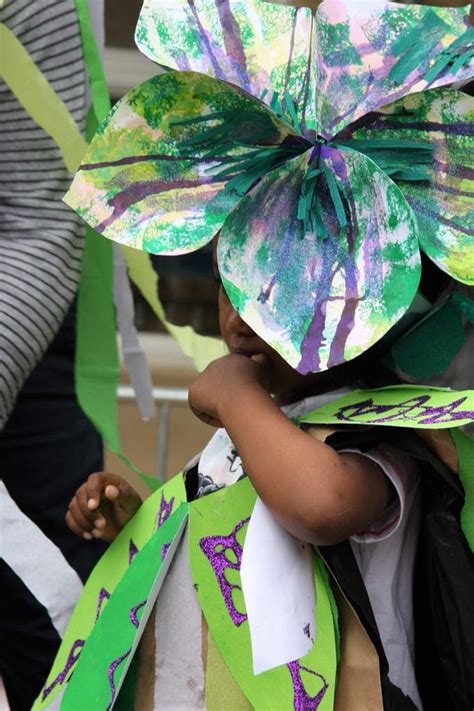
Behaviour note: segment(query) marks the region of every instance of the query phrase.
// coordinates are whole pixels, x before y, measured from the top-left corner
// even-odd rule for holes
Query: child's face
[[[259,354],[266,355],[271,364],[271,389],[274,394],[281,396],[284,401],[291,401],[293,393],[321,392],[325,390],[330,386],[328,373],[319,373],[303,376],[296,371],[275,351],[246,324],[232,305],[221,283],[220,285],[218,305],[219,311],[219,322],[221,334],[230,351],[250,357]],[[219,280],[216,254],[217,238],[213,245],[213,265],[215,276]]]

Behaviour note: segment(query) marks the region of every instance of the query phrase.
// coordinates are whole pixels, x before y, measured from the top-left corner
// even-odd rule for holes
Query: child
[[[167,8],[146,2],[136,36],[144,52],[162,65],[175,65],[186,71],[168,72],[142,85],[117,106],[102,129],[67,199],[98,231],[115,240],[156,253],[180,253],[199,248],[220,231],[214,242],[214,266],[221,283],[219,302],[220,328],[230,353],[210,364],[190,388],[189,403],[196,415],[219,429],[198,460],[184,471],[188,501],[217,492],[247,476],[264,505],[267,533],[276,520],[286,532],[281,540],[307,542],[318,547],[361,618],[380,657],[383,704],[387,710],[423,708],[416,677],[412,604],[413,572],[419,525],[420,466],[407,452],[410,435],[396,438],[374,433],[331,446],[321,440],[321,433],[296,427],[293,420],[378,374],[380,354],[370,348],[398,323],[417,293],[421,271],[420,248],[441,268],[459,281],[471,282],[467,239],[455,219],[468,213],[464,190],[444,167],[452,157],[459,175],[465,157],[463,124],[467,98],[447,87],[472,75],[464,48],[465,13],[457,11],[342,0],[323,3],[316,17],[317,52],[312,42],[313,18],[309,11],[262,4],[258,28],[247,29],[254,19],[229,4],[219,3],[220,32],[214,32],[215,8],[205,2]],[[138,497],[121,478],[103,472],[92,476],[78,491],[66,514],[69,527],[81,536],[112,540],[140,503]],[[168,655],[160,658],[174,684],[164,708],[183,708],[195,678],[187,685]],[[263,36],[274,47],[291,46],[288,61],[269,68],[271,53],[257,57]],[[306,704],[295,687],[295,709],[317,708],[326,691],[327,685]],[[188,57],[180,45],[180,33],[198,43]],[[320,85],[314,105],[311,82],[313,62]],[[424,678],[423,703],[432,703]],[[271,108],[255,98],[263,89]],[[164,31],[169,12],[173,32]],[[277,13],[288,16],[273,25]],[[380,708],[379,699],[367,708]]]

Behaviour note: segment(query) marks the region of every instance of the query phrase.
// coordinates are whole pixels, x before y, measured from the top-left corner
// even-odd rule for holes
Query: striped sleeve
[[[67,310],[76,295],[80,274],[84,235],[80,220],[61,200],[72,178],[66,169],[59,149],[54,142],[29,116],[5,83],[0,81],[0,428],[4,425],[25,380],[41,358],[60,326]],[[6,0],[0,10],[0,20],[16,35],[67,107],[80,128],[84,132],[87,96],[86,77],[79,26],[73,0]]]

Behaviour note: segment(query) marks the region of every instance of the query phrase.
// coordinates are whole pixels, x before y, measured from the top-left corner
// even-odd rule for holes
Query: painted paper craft
[[[442,429],[462,426],[474,421],[474,390],[456,391],[445,388],[413,385],[394,385],[372,390],[355,390],[301,417],[298,421],[310,424],[318,424],[377,425],[431,429]]]
[[[154,534],[139,553],[134,563],[124,574],[86,642],[71,678],[65,690],[61,703],[61,711],[76,711],[80,708],[111,711],[117,698],[142,634],[160,590],[187,522],[188,506],[183,502]]]
[[[256,500],[256,493],[248,479],[190,503],[189,548],[191,570],[197,595],[212,636],[229,669],[254,709],[271,709],[279,707],[299,711],[307,709],[329,710],[333,708],[337,659],[337,624],[334,619],[332,595],[323,566],[317,559],[313,558],[316,595],[317,644],[312,645],[310,652],[302,658],[266,671],[254,677],[250,649],[250,633],[240,577],[240,568],[248,523]],[[316,620],[307,620],[311,630],[316,628]]]
[[[318,9],[313,27],[309,11],[249,0],[163,4],[149,0],[144,7],[136,34],[139,47],[158,63],[179,69],[149,80],[126,96],[104,122],[65,200],[102,234],[121,243],[160,254],[175,254],[197,250],[221,230],[218,263],[229,299],[247,323],[301,373],[316,372],[357,357],[398,322],[414,298],[420,277],[420,249],[454,278],[471,284],[474,222],[471,204],[473,139],[466,129],[474,101],[450,86],[473,76],[473,35],[466,8],[435,8],[371,0],[362,6],[355,0],[326,0]],[[288,294],[298,297],[298,308],[288,309]],[[313,126],[307,109],[311,103],[318,118]],[[248,254],[256,256],[250,269]]]
[[[34,711],[48,707],[58,694],[62,693],[69,681],[88,638],[120,581],[144,546],[186,499],[182,475],[178,474],[145,501],[137,513],[116,538],[113,545],[109,547],[89,577],[72,616],[53,665],[43,688],[33,707]]]

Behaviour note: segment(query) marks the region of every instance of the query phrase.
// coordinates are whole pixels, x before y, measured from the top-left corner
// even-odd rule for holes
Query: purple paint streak
[[[110,664],[107,675],[111,692],[111,698],[109,703],[105,711],[110,711],[114,703],[117,691],[115,681],[115,674],[116,670],[120,665],[131,653],[131,649],[120,656]]]
[[[138,629],[139,627],[140,622],[138,619],[137,615],[138,611],[142,609],[146,604],[147,603],[147,599],[143,600],[143,601],[132,607],[129,614],[130,620],[133,626]]]
[[[49,686],[44,688],[42,692],[41,700],[44,701],[58,684],[63,684],[69,672],[78,660],[85,643],[85,640],[76,639],[74,642],[69,653],[66,663],[63,670],[58,675]]]
[[[194,0],[188,0],[188,4],[197,27],[199,38],[202,44],[201,49],[204,48],[214,71],[217,79],[225,80],[226,78],[223,71],[219,65],[217,60],[213,52],[209,38],[202,24],[197,11]]]
[[[216,5],[223,33],[224,45],[227,56],[234,64],[244,89],[251,92],[251,84],[247,69],[247,64],[245,52],[239,30],[239,26],[231,10],[229,0],[215,0]]]
[[[467,400],[465,396],[454,400],[446,405],[430,407],[431,395],[422,395],[391,405],[376,405],[372,398],[353,404],[341,407],[335,414],[336,418],[343,421],[357,421],[359,417],[369,418],[363,421],[371,423],[385,423],[399,419],[423,425],[453,423],[460,420],[469,419],[474,419],[474,411],[457,409]]]
[[[129,545],[128,564],[130,565],[135,557],[138,553],[139,551],[137,547],[134,543],[132,539],[129,540]]]
[[[205,157],[186,155],[152,154],[125,157],[117,160],[83,164],[80,166],[80,170],[87,171],[112,167],[117,167],[152,161],[165,161],[169,162],[190,161],[194,163],[198,162],[203,163],[215,163],[224,162],[227,158],[218,156]]]
[[[99,592],[96,609],[95,620],[96,623],[101,613],[104,601],[110,599],[110,593],[104,588],[102,586]]]
[[[171,543],[164,543],[161,549],[161,561],[163,562],[166,556]]]
[[[232,599],[232,589],[240,589],[240,586],[229,583],[225,576],[225,570],[228,568],[239,571],[241,564],[243,550],[236,537],[239,530],[250,520],[250,516],[238,523],[228,536],[211,536],[200,539],[199,544],[201,550],[208,559],[216,576],[219,587],[227,610],[234,625],[239,626],[247,619],[247,615],[241,613],[236,609]],[[236,557],[236,562],[229,561],[226,557],[226,550],[230,549]]]
[[[315,711],[319,706],[328,688],[328,684],[322,675],[312,670],[300,665],[298,660],[287,664],[292,680],[294,695],[293,705],[294,711]],[[300,672],[304,671],[320,679],[322,683],[322,689],[314,696],[310,696],[304,686]]]
[[[180,190],[198,187],[204,185],[210,185],[218,179],[212,176],[210,177],[204,177],[194,180],[174,180],[170,181],[156,180],[136,182],[114,196],[107,202],[112,209],[112,214],[101,223],[93,228],[100,233],[107,227],[124,214],[129,207],[152,195],[158,195],[164,192],[175,190]]]
[[[157,513],[156,522],[156,530],[158,530],[169,518],[172,512],[175,500],[175,497],[171,497],[171,499],[167,502],[162,491],[159,509]]]

